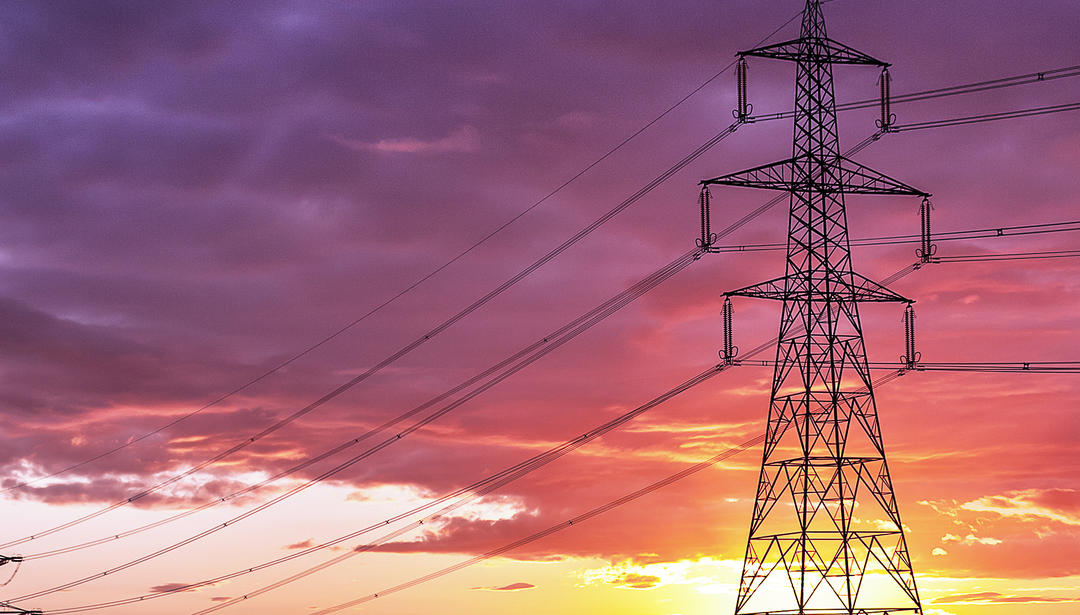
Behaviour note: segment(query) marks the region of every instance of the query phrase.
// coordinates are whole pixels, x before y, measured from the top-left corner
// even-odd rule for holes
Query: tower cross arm
[[[725,185],[782,190],[791,190],[794,185],[794,158],[767,164],[709,179],[702,180],[700,184],[704,186],[711,185]]]
[[[884,67],[891,65],[827,37],[810,36],[739,52],[738,57],[759,57],[801,62],[843,64],[870,65]]]
[[[925,192],[842,156],[834,157],[830,160],[816,159],[807,154],[801,156],[701,181],[700,185],[725,185],[787,191],[841,192],[851,194],[931,196]]]
[[[884,194],[929,197],[930,193],[915,188],[880,172],[865,166],[840,155],[839,160],[840,173],[839,190],[851,194]]]
[[[913,303],[913,300],[900,295],[883,285],[857,273],[852,272],[846,275],[829,274],[821,275],[790,274],[739,289],[724,293],[725,296],[739,296],[774,300],[866,302],[888,302]]]

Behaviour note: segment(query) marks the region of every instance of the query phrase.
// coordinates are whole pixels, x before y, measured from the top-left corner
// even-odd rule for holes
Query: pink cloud
[[[1053,603],[1080,602],[1080,597],[1020,596],[1013,596],[1005,595],[995,592],[979,592],[967,594],[960,594],[936,598],[932,602],[936,604],[996,604],[1019,603]]]
[[[530,583],[524,582],[518,582],[502,586],[472,587],[471,589],[477,590],[496,591],[517,591],[536,588],[536,586]]]
[[[153,586],[148,590],[152,593],[165,593],[188,592],[199,591],[196,589],[187,587],[191,584],[185,583],[175,583],[169,583]]]

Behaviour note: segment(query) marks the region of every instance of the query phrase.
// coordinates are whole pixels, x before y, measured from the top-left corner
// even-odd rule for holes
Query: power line
[[[194,410],[142,435],[128,439],[122,444],[91,457],[47,474],[1,489],[0,494],[23,488],[77,469],[107,457],[168,429],[242,392],[281,370],[348,331],[398,300],[490,240],[520,219],[559,193],[607,159],[671,113],[734,66],[733,60],[659,114],[535,202],[519,212],[459,253],[415,281],[377,306],[313,344],[284,360],[252,379]],[[801,10],[756,43],[763,44],[772,38],[801,15]]]
[[[197,507],[139,527],[75,545],[25,556],[25,559],[36,559],[58,555],[121,539],[168,523],[253,492],[284,477],[295,473],[352,447],[426,410],[479,383],[476,388],[443,407],[428,414],[410,427],[313,479],[307,481],[271,501],[229,521],[230,525],[241,519],[290,497],[391,445],[476,397],[583,333],[695,262],[701,253],[696,249],[685,253],[647,277],[589,311],[483,371],[420,405],[356,437],[259,482],[225,496],[212,499]]]
[[[1026,253],[1029,255],[1023,258],[1056,258],[1061,257],[1060,255],[1056,256],[1049,256],[1050,253]],[[906,126],[902,126],[896,127],[893,129],[897,131],[918,129],[921,127],[918,125],[908,125]],[[1012,117],[1026,117],[1027,115],[1014,115],[1017,113],[1024,113],[1027,111],[1023,111],[1019,112],[1008,112],[1015,114],[1008,117],[996,117],[993,119],[1009,119]],[[962,258],[960,257],[939,257],[943,259],[947,258],[951,260],[940,260],[935,262],[967,262],[969,261],[953,260],[950,259],[957,258]],[[959,120],[978,118],[984,118],[989,116],[972,116],[972,118],[959,118],[952,120],[947,120],[947,122],[956,122]],[[308,351],[304,351],[304,355],[305,354],[311,350],[313,350],[319,345],[320,345],[326,341],[329,341],[330,338],[328,338],[323,342],[319,342],[321,343],[307,350]],[[946,124],[940,123],[936,126],[920,126],[923,127],[936,127],[948,125],[959,125],[957,124]],[[971,259],[975,259],[976,257],[987,256],[996,256],[994,255],[973,255],[975,256],[965,257]],[[21,487],[31,483],[27,482],[29,483],[24,483],[8,489],[8,490]],[[1015,260],[1021,260],[1020,256],[1025,253],[1020,254],[1012,255],[1013,256]],[[1051,108],[1042,108],[1044,109],[1026,110],[1029,111],[1043,111]],[[259,379],[260,379],[274,372],[267,372],[267,373],[260,377]],[[180,420],[183,420],[183,418],[179,419],[178,419],[169,425],[169,426],[173,425]],[[992,259],[982,258],[982,260],[1005,260],[1003,259]],[[42,480],[48,477],[41,477],[37,479],[34,479],[34,481]],[[333,335],[335,336],[344,331],[344,329]],[[1075,251],[1079,254],[1071,255],[1070,256],[1080,255],[1080,251]],[[295,358],[300,358],[298,357],[303,355],[299,355],[293,359],[290,359],[290,361],[295,360]],[[282,364],[279,368],[275,368],[274,371],[275,371],[281,367],[282,367],[286,364]],[[137,497],[142,497],[146,493],[142,493]],[[1033,114],[1035,113],[1031,114],[1028,115],[1041,115],[1043,113]],[[437,270],[430,275],[433,275],[439,271]],[[1073,109],[1059,109],[1062,110],[1075,110]],[[429,339],[427,338],[429,337],[425,336],[424,340]],[[1002,114],[991,114],[994,115],[1004,115]],[[973,122],[962,122],[965,123],[975,123]],[[1075,103],[1075,105],[1080,105],[1080,103]],[[1042,255],[1040,256],[1031,256],[1033,255]],[[93,460],[91,460],[84,463],[88,463]],[[49,476],[54,476],[57,474],[53,474]],[[257,380],[252,382],[252,385],[253,383],[258,381]],[[72,466],[72,468],[77,467],[79,466]],[[205,408],[210,406],[204,406],[204,410]],[[981,120],[984,121],[991,121],[989,120]],[[1004,255],[996,255],[999,256],[1006,256]],[[245,385],[245,387],[243,388],[245,388],[249,385]],[[164,427],[160,429],[165,429],[165,427]],[[128,501],[132,501],[130,498]],[[1059,112],[1057,111],[1052,111],[1053,112]],[[1076,230],[1074,229],[1068,229],[1071,230]],[[1060,251],[1063,252],[1068,252],[1066,251]],[[63,470],[61,472],[65,471],[67,470]],[[211,402],[214,403],[218,403],[216,402]],[[151,432],[154,433],[158,433],[156,432]],[[1046,111],[1049,113],[1050,111]],[[969,365],[973,365],[975,364],[971,364]],[[243,389],[239,389],[237,390],[241,390]],[[149,434],[147,435],[151,435],[153,434]],[[84,464],[80,464],[78,465],[82,465]],[[253,438],[252,443],[254,440]],[[665,114],[667,113],[666,111]],[[545,199],[547,198],[546,196]],[[475,244],[478,245],[480,244]],[[449,261],[452,262],[454,261]],[[348,325],[351,326],[353,325]],[[220,398],[223,399],[225,398]],[[120,449],[115,449],[118,450]]]
[[[153,430],[127,440],[122,444],[79,462],[41,476],[1,489],[0,494],[23,488],[77,469],[107,457],[168,429],[246,390],[338,337],[396,301],[482,245],[573,183],[679,107],[734,66],[733,61],[707,79],[684,96],[567,180],[452,258],[437,267],[385,301],[332,333],[248,381],[187,414],[180,416]],[[895,97],[894,102],[909,102],[928,98],[974,92],[1052,80],[1080,75],[1080,66],[1073,66],[1010,77],[912,93]],[[855,109],[876,105],[879,101],[870,99],[839,105],[840,110]],[[751,121],[763,121],[792,117],[792,111],[753,117]],[[797,13],[756,44],[764,44],[802,14]]]
[[[178,587],[168,592],[159,592],[96,604],[51,611],[51,613],[69,613],[87,611],[144,601],[250,574],[344,542],[363,534],[399,521],[464,494],[471,495],[440,510],[436,515],[444,514],[513,481],[635,418],[642,413],[701,383],[727,368],[728,364],[720,364],[690,379],[639,407],[558,446],[460,490],[445,495],[430,503],[398,515],[390,519],[287,556],[203,581]],[[241,598],[228,601],[199,612],[199,615],[215,611],[270,591],[338,563],[353,555],[346,554],[319,564],[302,572],[246,594]],[[408,526],[394,531],[368,543],[372,546],[384,543],[422,524],[425,519],[418,519]],[[775,338],[749,351],[745,356],[754,356],[776,344]],[[917,267],[908,266],[891,275],[888,279],[898,279],[915,271]],[[17,598],[21,600],[36,597],[58,590],[53,589]],[[882,377],[881,382],[893,379],[896,375]],[[365,547],[356,552],[371,550]],[[111,568],[110,573],[120,570]],[[74,585],[65,585],[65,589]]]
[[[91,519],[126,505],[192,474],[246,447],[323,405],[402,357],[481,307],[584,237],[641,198],[657,186],[736,130],[740,123],[736,122],[715,136],[612,210],[509,280],[423,336],[325,396],[281,420],[248,439],[189,469],[128,498],[71,522],[34,535],[41,536],[53,533]],[[247,388],[344,332],[368,316],[364,316],[349,325],[255,379],[195,411],[118,447],[87,460],[50,474],[27,481],[0,491],[4,492],[20,488],[66,472],[100,459],[170,427],[185,419],[202,411]],[[943,126],[1045,114],[1080,108],[1078,104],[1019,111],[892,127],[890,132]],[[851,149],[847,154],[852,155],[880,138],[883,133],[879,131]],[[782,200],[782,195],[762,206],[758,213],[762,213]],[[20,544],[33,537],[2,544],[0,548]],[[729,69],[730,65],[712,77],[710,81]],[[785,26],[780,26],[769,38]]]
[[[960,86],[952,86],[899,95],[892,98],[892,102],[914,102],[934,98],[987,91],[1022,85],[1048,82],[1054,80],[1080,76],[1080,65],[1072,66],[971,83]],[[877,105],[880,101],[871,99],[837,106],[843,110],[870,107]]]
[[[408,589],[420,584],[433,580],[529,544],[609,511],[676,482],[740,453],[764,441],[765,436],[758,436],[726,450],[708,459],[688,467],[681,471],[624,496],[578,515],[567,521],[558,524],[459,563],[363,597],[314,612],[313,615],[326,615]],[[875,388],[896,379],[903,374],[899,369],[874,381]],[[209,611],[205,610],[192,615],[200,615]]]
[[[568,520],[477,556],[435,572],[392,587],[371,595],[317,611],[313,615],[324,615],[352,607],[377,598],[404,590],[516,549],[593,518],[662,488],[670,485],[746,450],[762,442],[765,437],[757,436],[710,458],[636,491],[576,516]]]
[[[132,497],[69,522],[2,545],[0,548],[20,544],[58,532],[97,517],[131,502],[167,485],[177,481],[246,446],[255,441],[257,437],[248,440],[189,470],[185,473],[174,477],[139,493]],[[108,537],[87,542],[70,547],[42,553],[37,555],[42,557],[64,553],[112,541],[120,537],[125,537],[152,527],[158,527],[173,520],[188,516],[199,510],[207,508],[221,502],[218,500],[199,507],[195,510],[187,511],[176,515],[172,518],[149,524],[144,528],[140,528]],[[656,184],[668,177],[691,160],[699,156],[710,147],[732,133],[737,127],[739,123],[735,123],[719,133],[651,183]],[[325,395],[314,403],[287,417],[277,425],[264,430],[263,434],[268,434],[269,430],[279,428],[285,424],[299,417],[300,413],[305,413],[343,393],[357,383],[368,374],[362,374],[344,385]],[[771,200],[755,210],[744,216],[719,233],[717,237],[722,237],[733,232],[764,212],[782,200],[781,198]],[[869,136],[848,151],[847,154],[853,154],[863,149],[878,139],[883,134],[879,132]],[[648,185],[614,210],[609,211],[608,215],[614,215],[614,212],[632,199],[638,198],[651,189]],[[412,411],[388,423],[391,425],[412,415]],[[342,444],[333,452],[338,452],[351,443]],[[320,461],[332,452],[319,457]]]
[[[415,415],[420,411],[475,383],[481,378],[491,374],[496,369],[493,367],[479,377],[475,377],[426,403],[391,420],[362,436],[346,442],[332,449],[261,482],[224,497],[209,501],[204,504],[161,520],[149,523],[133,529],[77,544],[36,554],[30,557],[38,558],[54,556],[114,541],[151,529],[161,526],[232,499],[255,490],[286,475],[291,474],[348,448],[371,436]],[[218,455],[214,458],[196,466],[185,473],[158,484],[126,500],[121,501],[84,516],[65,523],[1,545],[0,548],[18,545],[50,535],[69,528],[107,513],[179,480],[248,445],[256,440],[250,440],[241,443],[235,447]],[[718,233],[716,237],[721,238],[733,233],[783,200],[782,195],[771,200],[740,218]],[[883,133],[879,131],[865,138],[846,152],[847,155],[853,155],[878,140]],[[435,418],[425,419],[425,424],[446,413],[490,388],[494,383],[484,386],[483,390],[473,391],[464,401],[456,402],[448,409],[440,410]],[[344,392],[359,381],[355,379],[317,400],[316,404],[325,403]],[[660,270],[673,266],[676,261],[690,259],[680,269],[699,257],[701,253],[697,250],[691,250]],[[499,377],[496,383],[515,373],[540,357],[555,349],[551,347],[514,371]],[[521,357],[524,350],[495,366],[500,368]],[[591,314],[596,315],[608,304],[603,304],[586,315],[578,319],[582,322]],[[400,437],[379,445],[379,450],[399,440]],[[208,529],[204,535],[218,531],[226,526]],[[554,338],[557,334],[552,334],[543,339],[543,344],[548,344],[550,338]],[[690,154],[695,156],[711,142],[707,142],[697,152]],[[294,417],[298,418],[296,412],[285,419],[290,422]],[[572,322],[558,331],[563,331],[568,327],[574,326]],[[738,123],[729,126],[730,131],[734,130]],[[731,132],[720,132],[717,136],[731,134]],[[305,411],[313,408],[309,405],[299,412]],[[361,455],[367,456],[371,454],[370,449]],[[265,509],[268,505],[260,505],[259,510]],[[245,518],[250,515],[246,513],[240,517]],[[529,351],[534,351],[535,347],[529,347]],[[308,485],[302,486],[300,490],[306,489]],[[97,577],[86,577],[87,581]],[[596,319],[590,326],[600,321]],[[274,502],[281,501],[279,497]],[[584,329],[574,335],[580,334]],[[351,460],[350,465],[356,461]],[[617,300],[614,298],[608,302]],[[294,494],[292,490],[288,494]]]
[[[910,369],[920,372],[927,371],[1001,373],[1030,373],[1053,374],[1080,374],[1080,362],[1075,361],[1069,362],[972,362],[965,363],[949,362],[920,362]]]
[[[0,544],[0,548],[14,546],[64,530],[112,511],[176,482],[255,442],[337,397],[379,370],[405,354],[406,349],[410,351],[435,334],[429,333],[384,361],[335,389],[329,393],[250,438],[178,475],[172,477],[138,493],[131,497],[68,522],[4,544]],[[573,242],[591,231],[646,194],[669,177],[735,131],[740,123],[736,122],[715,135],[662,174],[566,242],[535,263],[531,269],[539,268],[541,261],[566,248]],[[783,195],[770,200],[733,223],[716,235],[721,238],[739,229],[783,200]],[[879,131],[870,135],[847,151],[845,155],[854,155],[879,139],[884,133]],[[432,331],[440,331],[450,326],[452,320],[463,318],[464,310]],[[527,269],[508,281],[504,286],[523,278]],[[489,293],[489,297],[505,289],[501,287]],[[188,515],[182,513],[175,518]],[[102,544],[98,540],[91,543]],[[392,424],[401,419],[394,419]]]
[[[345,608],[357,605],[370,599],[377,598],[380,594],[374,594],[373,596],[335,606],[318,612],[321,613],[330,613]],[[525,540],[528,542],[536,538],[540,538],[554,531],[557,531],[563,527],[560,525],[541,532]],[[395,587],[383,592],[385,594],[393,591],[397,591],[403,588],[411,586],[412,583],[417,583],[434,577],[424,577],[416,581],[401,585]],[[478,557],[475,561],[481,560],[491,556],[497,555],[504,551],[496,550],[484,555]],[[459,568],[453,567],[444,570],[447,571],[452,571]],[[512,545],[509,548],[523,544],[519,542]],[[708,237],[707,233],[703,235],[705,241],[707,241]],[[573,525],[573,519],[567,523]],[[899,375],[898,370],[893,373]],[[441,576],[440,572],[434,576]],[[899,520],[897,524],[899,527]]]
[[[994,253],[946,256],[936,256],[931,259],[930,263],[988,262],[1018,260],[1036,260],[1062,258],[1074,258],[1080,256],[1080,250],[1059,250],[1053,251],[1004,253]]]
[[[1080,110],[1080,102],[1073,102],[1064,104],[994,113],[968,116],[948,119],[897,125],[890,127],[889,132],[907,132],[917,130],[981,123],[1011,119],[1040,116],[1064,112]]]
[[[529,536],[509,545],[485,553],[470,560],[451,566],[430,575],[418,578],[360,599],[339,604],[317,612],[316,615],[324,615],[342,610],[378,598],[381,594],[385,595],[396,591],[400,591],[427,581],[461,569],[466,566],[497,556],[501,553],[529,543],[564,529],[577,521],[583,521],[629,500],[649,493],[654,489],[658,489],[668,483],[661,481],[649,486],[625,498],[593,510],[567,522],[552,526],[545,530]],[[974,123],[974,121],[992,121],[998,119],[1006,119],[1041,114],[1033,111],[1058,112],[1056,111],[1040,110],[1027,110],[981,117],[963,118],[936,123],[935,126],[950,125],[958,125],[962,123]],[[903,372],[899,370],[892,370],[889,377],[899,377]],[[975,369],[976,364],[968,364],[969,369]],[[907,126],[902,130],[918,130]],[[923,128],[931,128],[929,124]],[[1001,369],[1001,365],[997,365],[998,369]],[[941,365],[945,368],[949,365]],[[1029,363],[1026,368],[1030,369]]]
[[[702,253],[696,249],[686,253],[651,276],[634,287],[569,324],[530,347],[495,366],[501,369],[517,359],[521,360],[494,378],[461,398],[420,420],[404,431],[372,447],[331,469],[275,498],[222,523],[154,552],[99,573],[18,598],[19,600],[30,599],[83,584],[160,556],[224,529],[292,496],[383,449],[465,403],[560,346],[695,261]],[[53,556],[117,540],[189,515],[254,490],[295,471],[309,466],[354,445],[364,439],[389,427],[480,380],[476,377],[362,436],[341,445],[235,494],[214,500],[196,508],[138,528],[87,542],[30,556],[34,558]],[[768,207],[762,207],[747,214],[722,231],[718,236],[726,236],[762,213]],[[72,526],[74,521],[55,528],[29,536],[24,541],[38,538]],[[485,377],[494,372],[494,367],[480,375]],[[867,138],[859,149],[874,140]],[[527,352],[536,350],[532,355],[521,359]],[[109,509],[105,509],[94,514],[101,514]]]
[[[959,85],[913,92],[890,97],[890,103],[900,104],[998,89],[1023,85],[1047,82],[1054,80],[1080,76],[1080,65],[1066,67]],[[844,111],[875,107],[881,104],[880,99],[866,99],[836,105],[837,111]],[[794,118],[794,111],[781,112],[751,116],[748,121],[755,122]]]
[[[292,414],[249,438],[191,468],[130,497],[76,519],[37,533],[2,544],[0,548],[20,545],[35,539],[61,531],[122,507],[189,476],[193,473],[213,464],[255,442],[341,395],[370,376],[415,349],[430,338],[444,330],[537,269],[573,244],[645,195],[668,178],[738,129],[739,122],[735,122],[715,135],[644,187],[588,226],[506,282],[435,328],[430,332],[363,373]],[[732,231],[757,216],[761,212],[752,212],[730,227]]]
[[[1045,258],[1054,257],[1058,257],[1061,255],[1049,255],[1044,253],[1038,257],[1047,257]],[[1035,257],[1031,254],[1027,254],[1029,255],[1025,256],[1026,258]],[[1017,257],[1017,254],[1012,256]],[[956,261],[954,262],[958,262],[960,261]]]
[[[181,546],[188,544],[193,541],[211,533],[216,532],[234,522],[246,518],[259,511],[268,507],[277,502],[280,502],[281,498],[276,498],[269,503],[260,506],[253,510],[250,510],[244,513],[240,517],[229,522],[223,523],[201,534],[193,536],[185,540],[181,540],[181,542],[165,548],[142,558],[139,558],[110,570],[90,577],[85,577],[76,581],[71,581],[71,584],[67,584],[63,586],[58,586],[55,588],[34,594],[30,594],[29,598],[40,596],[43,593],[47,593],[55,590],[64,589],[71,587],[99,577],[113,572],[117,572],[131,566],[151,558],[160,556],[163,554]],[[684,165],[693,159],[698,157],[703,151],[733,132],[738,128],[739,122],[738,122],[731,125],[726,131],[722,131],[698,150],[685,158],[681,163],[675,165],[673,169],[654,180],[652,186],[657,185],[680,168],[680,165]],[[74,522],[70,522],[58,527],[52,531],[50,533],[64,529],[79,522],[90,519],[110,510],[131,502],[138,497],[142,497],[148,494],[150,491],[143,491],[135,497],[127,499],[124,503],[120,503],[99,511]],[[354,378],[345,388],[340,387],[331,393],[327,393],[329,397],[325,396],[314,403],[324,403],[344,391],[353,384],[360,381]],[[738,228],[748,220],[762,212],[770,206],[772,205],[769,202],[766,206],[751,214],[744,217],[740,222],[729,227],[729,231]],[[868,137],[861,143],[852,148],[852,152],[860,150],[878,139],[881,133],[877,133]],[[651,189],[648,184],[643,190],[639,190],[635,196],[628,199],[624,203],[628,201],[635,200],[638,195],[642,195],[650,189]],[[175,477],[158,486],[163,486],[187,475],[188,474],[183,474],[183,476]],[[253,438],[238,445],[241,447],[245,446],[250,443],[254,442],[257,439]],[[304,409],[299,412],[309,412],[315,408],[311,404]],[[285,418],[290,423],[292,419],[298,418],[298,413],[293,413],[295,414]],[[593,228],[594,228],[605,221],[603,217],[594,224]],[[578,236],[582,236],[587,232],[593,229],[587,227]],[[390,441],[383,443],[389,445],[390,442],[402,439],[400,435]],[[69,549],[58,550],[58,551],[67,552],[71,550],[75,550],[75,548],[67,548]],[[40,533],[37,535],[28,537],[27,539],[32,539],[45,533]],[[235,446],[234,449],[227,452],[224,454],[228,454],[238,449]],[[94,540],[93,544],[100,544],[100,540]],[[297,492],[295,491],[287,493],[285,497]],[[209,462],[201,466],[203,467],[213,462]],[[269,431],[263,431],[264,436]],[[194,469],[188,471],[188,473],[194,472]],[[424,336],[424,340],[430,337],[428,336]],[[93,546],[90,544],[83,544],[86,546]],[[280,423],[279,427],[284,425],[284,423]],[[25,600],[26,597],[20,598]],[[76,548],[81,548],[79,545]],[[365,375],[362,373],[361,377]],[[416,426],[418,429],[420,425]],[[568,244],[564,244],[565,247]],[[346,464],[351,465],[351,463]],[[323,479],[326,475],[325,473]]]
[[[313,478],[292,488],[280,495],[227,520],[151,553],[133,559],[98,573],[15,598],[19,601],[36,598],[59,591],[63,591],[124,570],[164,555],[232,526],[297,494],[390,446],[491,388],[572,339],[609,315],[694,261],[697,255],[695,250],[673,265],[665,268],[664,276],[657,276],[650,285],[635,289],[636,294],[626,296],[620,305],[611,305],[601,312],[594,314],[591,320],[580,322],[576,328],[569,329],[555,339],[544,338],[545,345],[535,352],[523,358],[474,390],[434,412],[418,420],[407,428]],[[360,441],[361,437],[342,445],[329,453],[337,452]],[[97,545],[106,540],[91,541]],[[77,548],[70,548],[62,551],[67,552]],[[425,404],[422,408],[432,404]]]
[[[465,308],[360,374],[352,378],[315,401],[277,421],[261,431],[189,469],[104,508],[47,531],[2,544],[0,548],[12,546],[71,527],[127,505],[197,472],[210,465],[253,444],[324,405],[400,359],[480,308],[562,253],[646,195],[662,183],[727,137],[734,133],[741,123],[735,122],[716,134],[696,149],[620,203],[524,269]]]
[[[969,372],[992,373],[1026,373],[1049,374],[1080,374],[1080,361],[1069,361],[1049,362],[1045,361],[1013,362],[924,362],[920,361],[912,365],[899,364],[891,362],[869,362],[868,367],[873,370],[894,370],[922,372]],[[737,366],[776,367],[775,360],[735,360],[733,364]]]
[[[764,441],[764,436],[757,436],[708,459],[688,467],[677,473],[650,484],[638,490],[560,523],[469,559],[417,578],[379,591],[379,592],[317,611],[312,615],[326,615],[389,595],[441,577],[521,547],[593,518],[692,475],[746,450]],[[210,612],[205,610],[199,613]]]
[[[380,450],[399,441],[406,435],[437,419],[494,386],[605,318],[700,257],[700,250],[691,250],[660,270],[653,276],[663,276],[646,288],[648,278],[526,349],[445,393],[367,433],[256,484],[224,497],[207,502],[193,509],[120,533],[62,548],[35,554],[32,558],[50,557],[118,540],[171,522],[256,490],[286,475],[291,474],[349,448],[372,435],[376,434],[472,385],[532,351],[537,350],[532,356],[507,369],[490,381],[454,402],[420,420],[411,427],[307,482],[226,522],[152,553],[103,572],[27,596],[31,598],[78,585],[160,556],[216,532],[251,516],[345,469]],[[764,212],[782,199],[778,197],[745,215],[717,234],[717,238],[727,236]],[[82,518],[24,538],[22,542],[36,539],[72,526],[113,509],[115,505]],[[869,136],[846,153],[853,154],[862,150],[881,136],[879,132]],[[915,266],[899,271],[900,277],[914,271]],[[557,338],[574,327],[578,327],[571,336]],[[637,286],[642,286],[642,290],[631,296]]]
[[[68,613],[88,611],[145,601],[170,594],[216,583],[261,570],[334,546],[445,504],[436,512],[421,518],[365,544],[363,548],[359,547],[308,570],[303,577],[384,543],[434,520],[511,482],[550,463],[585,444],[619,427],[655,407],[699,385],[726,370],[729,366],[720,364],[709,368],[640,406],[561,444],[463,488],[444,495],[437,499],[369,526],[323,543],[277,559],[165,592],[155,593],[102,603],[56,610],[49,613]],[[219,604],[204,612],[210,612],[225,608],[239,601],[254,597],[300,578],[295,576],[247,594],[241,599],[235,599]],[[767,350],[768,345],[762,345],[757,351]]]
[[[1026,236],[1065,232],[1080,231],[1080,220],[1039,224],[993,227],[930,233],[930,239],[935,242],[982,239],[986,238]],[[875,246],[909,244],[921,242],[921,236],[917,234],[905,234],[851,239],[850,246]],[[786,249],[786,244],[778,243],[755,243],[738,245],[714,246],[710,248],[710,252],[726,253],[733,252],[747,252],[780,251]]]

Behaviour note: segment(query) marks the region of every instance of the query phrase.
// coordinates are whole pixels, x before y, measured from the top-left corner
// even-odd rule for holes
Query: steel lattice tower
[[[793,155],[790,159],[702,181],[703,189],[716,184],[781,190],[791,193],[785,276],[726,294],[783,301],[763,459],[736,606],[736,615],[922,613],[903,529],[885,457],[859,315],[859,302],[912,302],[852,270],[844,194],[929,195],[841,156],[839,148],[832,71],[833,64],[863,64],[885,68],[889,65],[828,38],[819,0],[806,0],[799,39],[740,52],[739,57],[765,57],[796,62],[796,75]]]

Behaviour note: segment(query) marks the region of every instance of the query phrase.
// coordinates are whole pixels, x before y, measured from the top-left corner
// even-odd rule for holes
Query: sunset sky
[[[552,448],[654,398],[718,362],[723,292],[783,274],[780,251],[707,255],[624,309],[476,398],[326,480],[234,524],[228,521],[407,428],[421,415],[249,494],[128,537],[108,538],[227,496],[363,434],[531,345],[689,250],[698,234],[697,181],[791,156],[791,120],[748,124],[584,239],[479,309],[425,341],[427,333],[604,214],[732,122],[735,77],[727,71],[565,188],[408,293],[285,367],[190,418],[72,471],[36,480],[130,442],[235,390],[358,319],[504,225],[683,98],[802,9],[803,0],[555,2],[274,1],[261,2],[6,2],[0,8],[0,490],[1,553],[27,556],[0,598],[47,612],[149,594],[256,566],[386,520]],[[1080,612],[1080,375],[910,373],[879,388],[876,401],[926,615],[1065,615]],[[693,615],[732,614],[762,452],[755,447],[650,495],[493,559],[356,607],[372,614]],[[317,612],[434,572],[577,516],[763,433],[772,373],[767,367],[734,367],[502,489],[331,567],[216,613],[279,615]],[[1080,220],[1080,112],[885,135],[854,158],[933,195],[935,232]],[[833,0],[824,8],[830,36],[890,63],[895,94],[1080,65],[1080,7],[1075,0]],[[918,347],[925,361],[1080,361],[1080,258],[927,265],[891,286],[916,301]],[[372,541],[424,515],[412,517],[281,565],[143,603],[89,612],[190,615],[250,593]],[[1080,101],[1080,77],[894,106],[900,124]],[[120,502],[243,442],[415,342],[423,342],[384,369],[290,424],[144,498],[45,537],[21,540]],[[919,233],[919,198],[848,197],[848,217],[853,238]],[[749,94],[757,114],[791,110],[794,70],[790,63],[751,59]],[[940,255],[1080,249],[1080,231],[940,243]],[[871,304],[861,310],[870,361],[895,361],[904,352],[902,305]],[[779,304],[740,298],[735,303],[735,342],[747,351],[776,335]],[[855,269],[878,280],[914,262],[914,244],[854,248]],[[774,194],[718,186],[712,190],[714,231],[740,218]],[[786,201],[722,241],[731,245],[785,241]],[[836,67],[838,102],[876,97],[878,72],[868,67]],[[850,147],[875,131],[876,108],[840,114],[841,146]],[[67,589],[18,600],[117,567],[216,527],[219,531],[137,565]],[[100,539],[100,545],[45,557],[32,556]],[[797,19],[770,40],[798,37]],[[0,584],[16,568],[0,565]]]

